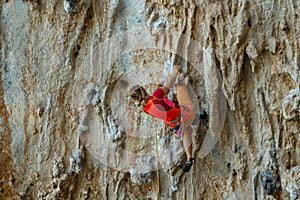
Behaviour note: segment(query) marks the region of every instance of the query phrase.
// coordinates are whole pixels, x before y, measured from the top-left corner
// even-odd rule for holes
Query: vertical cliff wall
[[[264,1],[230,0],[145,0],[91,0],[37,1],[1,0],[0,86],[0,199],[294,199],[298,199],[300,194],[299,151],[300,71],[299,67],[300,59],[300,2],[293,0],[268,0]],[[188,86],[198,114],[205,113],[209,115],[194,124],[193,141],[194,165],[189,173],[183,173],[181,168],[186,158],[180,140],[170,136],[161,122],[141,114],[128,97],[128,91],[134,84],[141,84],[150,92],[170,74],[173,64],[180,64],[189,78]]]

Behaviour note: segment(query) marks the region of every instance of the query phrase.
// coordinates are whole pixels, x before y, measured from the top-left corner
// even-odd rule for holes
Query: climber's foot
[[[192,167],[194,158],[190,158],[185,164],[183,168],[184,173],[185,172],[188,172],[191,168]]]
[[[207,115],[206,111],[202,111],[201,113],[200,111],[199,118],[200,119],[207,119],[208,117],[208,113]]]

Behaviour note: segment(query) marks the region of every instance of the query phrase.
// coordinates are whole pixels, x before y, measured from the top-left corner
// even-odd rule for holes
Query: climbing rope
[[[158,161],[159,152],[158,151],[158,132],[156,132],[156,141],[155,139],[156,143],[156,158],[157,174],[157,180],[158,186],[157,191],[158,189],[157,198],[159,200],[160,200],[160,195],[161,197],[160,192],[160,176],[158,166],[159,162]]]

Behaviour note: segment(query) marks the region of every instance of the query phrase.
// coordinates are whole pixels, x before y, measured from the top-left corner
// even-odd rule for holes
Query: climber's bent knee
[[[177,93],[177,97],[179,104],[183,105],[192,104],[192,99],[191,101],[190,95],[188,89],[185,85],[177,85],[176,87]]]

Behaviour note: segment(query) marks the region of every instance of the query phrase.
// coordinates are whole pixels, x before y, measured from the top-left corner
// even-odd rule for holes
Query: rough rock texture
[[[294,199],[298,199],[300,194],[300,68],[300,0],[267,0],[263,1],[231,0],[145,0],[63,0],[36,1],[7,0],[1,2],[0,29],[1,33],[0,54],[0,199]],[[143,84],[150,93],[172,70],[173,64],[181,64],[189,78],[189,86],[198,114],[207,112],[209,116],[194,125],[193,137],[195,162],[190,172],[184,174],[180,168],[184,162],[185,157],[180,141],[165,134],[166,130],[162,123],[139,113],[128,97],[128,91],[135,83]]]

